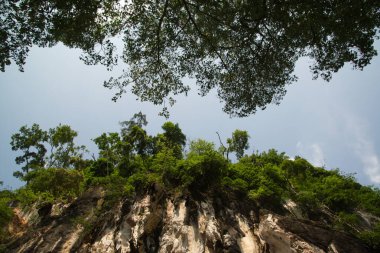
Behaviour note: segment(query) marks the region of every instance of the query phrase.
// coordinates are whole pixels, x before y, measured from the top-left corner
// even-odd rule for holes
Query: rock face
[[[328,252],[349,252],[362,253],[369,252],[360,242],[345,234],[332,231],[320,224],[298,218],[290,213],[281,215],[268,211],[264,211],[236,199],[232,200],[214,196],[183,196],[175,198],[159,190],[155,189],[132,200],[128,199],[121,200],[111,205],[105,201],[101,189],[93,189],[74,201],[70,205],[58,207],[53,206],[45,207],[42,211],[33,213],[37,218],[29,222],[29,228],[7,245],[6,252],[116,252],[120,253],[131,252],[173,252],[177,253],[192,252],[232,252],[255,253]],[[25,217],[30,217],[30,212],[19,218],[26,221]]]

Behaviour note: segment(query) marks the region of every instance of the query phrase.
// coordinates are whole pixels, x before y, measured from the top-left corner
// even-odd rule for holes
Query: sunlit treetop
[[[351,63],[354,69],[363,69],[377,53],[373,45],[378,36],[380,21],[380,0],[308,0],[304,1],[266,0],[234,1],[218,0],[138,0],[130,1],[108,0],[50,0],[46,1],[32,0],[0,1],[0,67],[2,71],[13,61],[22,69],[30,47],[34,45],[45,47],[61,42],[67,46],[84,50],[82,58],[86,64],[103,64],[110,70],[122,60],[124,68],[123,74],[105,82],[106,87],[116,89],[115,100],[130,89],[141,100],[163,105],[165,114],[167,104],[173,105],[175,95],[188,92],[190,88],[184,81],[183,77],[195,78],[200,96],[206,95],[211,89],[216,89],[219,98],[224,104],[223,110],[230,115],[242,117],[255,113],[257,109],[264,109],[268,103],[279,103],[286,91],[286,86],[296,80],[294,69],[296,61],[301,57],[310,57],[313,62],[310,67],[314,78],[320,77],[327,81],[346,63]],[[113,38],[121,35],[124,47],[118,50]]]

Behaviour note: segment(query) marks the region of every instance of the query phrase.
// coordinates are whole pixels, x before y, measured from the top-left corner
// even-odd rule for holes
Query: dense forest
[[[323,220],[326,212],[330,213],[334,219],[330,225],[332,229],[345,231],[364,241],[371,248],[380,250],[380,221],[372,230],[362,229],[359,225],[358,212],[364,212],[380,217],[380,189],[369,186],[361,186],[351,174],[345,174],[337,169],[332,170],[316,167],[301,157],[291,158],[273,149],[261,153],[257,152],[250,155],[244,154],[249,146],[249,136],[247,131],[235,130],[225,143],[221,140],[219,148],[213,143],[200,139],[188,142],[185,135],[177,124],[168,121],[162,125],[163,132],[151,137],[143,128],[148,124],[145,115],[139,112],[132,119],[120,123],[120,132],[104,133],[93,139],[99,150],[98,156],[93,155],[91,159],[83,158],[87,149],[83,146],[77,146],[74,141],[77,134],[69,125],[60,125],[45,132],[36,124],[22,127],[12,137],[11,142],[12,150],[17,151],[19,155],[16,159],[16,163],[21,166],[21,170],[13,174],[27,184],[16,191],[4,190],[0,191],[0,212],[1,244],[10,241],[6,226],[12,219],[13,213],[11,206],[16,203],[26,209],[32,204],[42,206],[48,203],[69,202],[91,187],[100,186],[106,191],[106,207],[110,207],[122,198],[131,198],[146,191],[152,185],[159,185],[169,194],[234,194],[243,201],[251,202],[258,207],[281,212],[284,201],[291,200],[297,203],[309,220]],[[230,154],[236,155],[236,162],[230,162]]]

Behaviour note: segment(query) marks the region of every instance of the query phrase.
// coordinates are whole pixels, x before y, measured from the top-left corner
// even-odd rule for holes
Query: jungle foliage
[[[314,166],[301,157],[291,159],[285,154],[272,149],[262,153],[243,154],[248,146],[248,132],[241,130],[236,130],[227,141],[230,152],[235,152],[236,162],[232,162],[223,148],[217,148],[214,143],[199,139],[188,142],[179,125],[167,121],[162,127],[162,132],[154,136],[149,135],[144,128],[147,124],[145,115],[138,113],[131,120],[120,123],[121,127],[120,132],[104,133],[93,139],[99,149],[98,156],[89,160],[74,152],[63,152],[69,156],[63,156],[68,162],[52,163],[52,157],[61,162],[61,152],[48,154],[40,157],[39,150],[47,150],[48,145],[60,146],[53,143],[71,143],[76,132],[68,126],[64,126],[65,139],[59,134],[56,139],[48,136],[64,129],[61,125],[48,133],[40,129],[35,123],[31,128],[25,126],[12,136],[12,147],[18,139],[18,145],[29,148],[17,149],[22,157],[30,157],[29,166],[38,156],[38,163],[33,163],[29,170],[24,170],[21,179],[27,182],[25,186],[13,192],[6,190],[0,191],[0,224],[3,228],[12,218],[12,211],[8,204],[14,200],[25,206],[38,202],[43,203],[65,201],[69,202],[88,188],[100,186],[106,190],[106,204],[111,205],[123,198],[131,198],[137,194],[144,193],[154,185],[158,185],[168,193],[179,194],[203,194],[214,193],[238,196],[241,200],[254,202],[257,207],[279,211],[283,210],[283,205],[288,199],[296,202],[306,217],[313,220],[321,220],[326,213],[330,214],[332,228],[352,233],[375,249],[379,248],[378,239],[380,235],[379,225],[374,226],[373,230],[361,230],[359,225],[360,221],[358,211],[364,212],[380,217],[380,189],[369,186],[361,186],[352,175],[343,173],[337,169],[331,170]],[[45,135],[40,133],[46,133],[47,138],[36,140]],[[78,147],[74,143],[64,147]],[[27,146],[21,143],[29,139]],[[185,153],[186,142],[189,144]],[[73,158],[77,163],[72,163]]]

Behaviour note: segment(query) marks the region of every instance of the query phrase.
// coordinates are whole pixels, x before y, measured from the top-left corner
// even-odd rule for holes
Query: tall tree
[[[207,154],[215,151],[215,147],[214,143],[206,141],[202,139],[198,139],[194,141],[191,141],[190,143],[189,152],[187,156],[190,157],[194,155],[207,155]]]
[[[319,76],[328,81],[334,73],[343,67],[345,63],[351,63],[354,68],[363,69],[377,53],[373,46],[374,39],[378,38],[378,29],[380,25],[380,0],[308,0],[304,1],[262,0],[241,1],[215,0],[138,0],[130,1],[108,0],[75,0],[57,1],[14,0],[0,2],[0,67],[2,71],[13,61],[22,68],[31,45],[51,46],[61,42],[70,47],[82,48],[85,53],[81,58],[88,64],[103,64],[110,70],[121,58],[128,66],[120,77],[114,77],[105,83],[105,87],[118,89],[114,99],[120,97],[132,84],[132,91],[143,101],[150,101],[156,104],[171,104],[176,101],[170,95],[189,92],[190,87],[183,83],[183,77],[192,77],[196,79],[200,94],[204,95],[215,88],[219,97],[224,103],[224,111],[231,115],[246,116],[260,108],[264,109],[268,103],[279,103],[286,91],[286,86],[297,79],[293,74],[296,61],[301,57],[309,57],[314,61],[310,67],[315,79]],[[116,45],[111,40],[116,34],[122,34],[124,43],[123,56],[119,57]]]
[[[163,131],[164,129],[164,133],[158,135],[157,144],[159,147],[172,149],[173,151],[174,156],[178,158],[182,158],[182,152],[183,148],[186,144],[186,138],[178,124],[175,124],[169,121],[165,122],[162,126]]]
[[[123,135],[127,135],[131,132],[132,132],[134,127],[137,126],[140,128],[142,128],[148,124],[148,122],[146,118],[146,115],[144,114],[140,111],[140,112],[134,114],[132,118],[131,119],[127,121],[123,121],[119,123],[121,127],[121,133],[123,137]]]
[[[224,145],[218,132],[216,132],[218,136],[220,143],[219,151],[223,156],[226,155],[226,159],[229,160],[229,156],[230,152],[235,152],[236,154],[236,158],[239,159],[243,157],[244,153],[244,151],[248,149],[249,147],[248,139],[250,138],[247,131],[240,130],[236,129],[232,134],[232,138],[227,138],[227,145]]]
[[[114,165],[116,165],[116,164],[119,159],[120,155],[119,148],[120,150],[121,140],[119,135],[120,134],[112,132],[114,133],[107,133],[109,134],[104,133],[100,136],[98,137],[93,140],[98,147],[99,151],[100,150],[99,154],[101,158],[105,158]]]
[[[74,142],[74,138],[78,135],[76,131],[72,130],[69,125],[61,125],[61,124],[55,128],[49,129],[48,141],[51,147],[49,161],[49,167],[63,168],[68,168],[72,167],[73,158],[82,158],[83,153],[87,149],[83,146],[77,146]]]
[[[169,121],[163,124],[162,128],[164,131],[163,135],[164,135],[168,142],[173,143],[171,144],[176,145],[185,146],[186,142],[186,137],[183,133],[181,129],[178,124],[175,124]]]
[[[134,152],[138,154],[143,155],[147,153],[150,140],[150,135],[149,137],[143,127],[147,125],[148,123],[146,119],[146,115],[141,112],[138,113],[135,113],[131,119],[127,121],[120,122],[121,130],[122,143],[122,148],[124,156],[128,154],[132,154]]]
[[[236,129],[232,134],[232,137],[226,140],[229,145],[229,149],[230,151],[234,151],[236,154],[237,159],[239,159],[243,157],[245,150],[247,150],[249,147],[249,143],[248,141],[250,137],[247,131],[240,130]]]
[[[16,157],[15,161],[19,165],[24,164],[20,171],[14,172],[14,176],[18,178],[22,179],[28,174],[30,170],[40,167],[43,167],[45,163],[44,157],[47,151],[43,143],[47,141],[48,137],[47,132],[40,129],[39,124],[33,124],[32,127],[28,127],[27,125],[23,126],[19,129],[19,132],[12,135],[10,144],[13,151],[21,151],[22,155]]]

